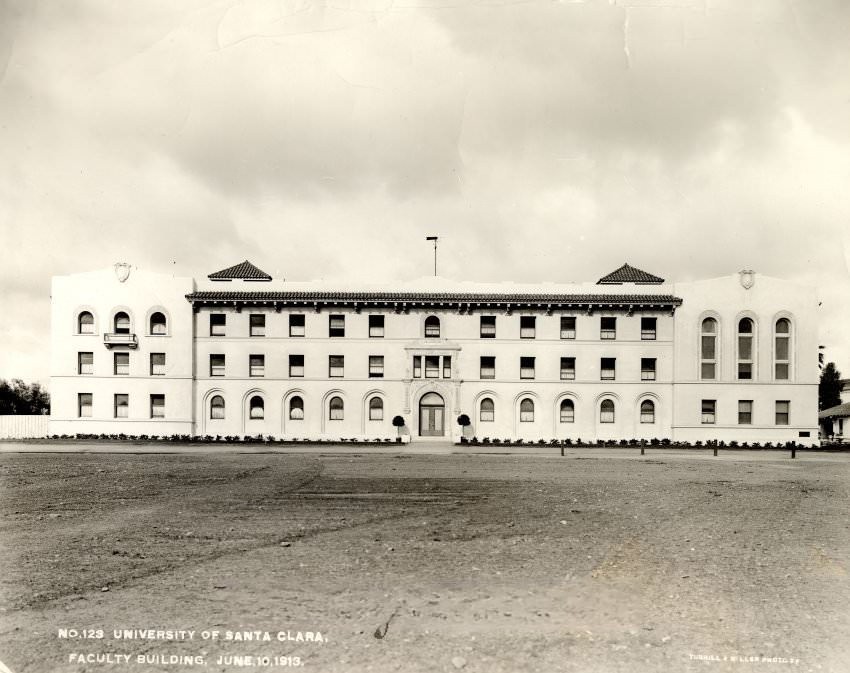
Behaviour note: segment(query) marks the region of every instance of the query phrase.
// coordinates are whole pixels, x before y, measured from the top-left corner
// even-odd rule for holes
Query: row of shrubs
[[[182,443],[238,443],[261,444],[334,444],[341,443],[364,444],[391,444],[401,442],[400,438],[382,438],[366,439],[350,438],[328,439],[294,438],[280,439],[270,435],[264,436],[260,434],[255,436],[221,435],[206,435],[202,436],[180,435],[128,435],[123,433],[115,434],[88,434],[81,433],[72,435],[49,435],[50,440],[75,440],[102,441],[106,440],[119,441],[152,441]]]
[[[569,438],[548,440],[544,439],[534,440],[489,438],[485,437],[480,440],[476,437],[470,438],[461,438],[461,443],[475,446],[486,445],[517,446],[540,446],[591,447],[607,448],[620,447],[644,447],[648,446],[657,447],[690,448],[712,448],[771,449],[801,447],[796,442],[774,443],[745,442],[714,440],[688,442],[672,441],[668,438],[645,440],[647,439],[594,440],[584,441],[579,438],[574,440]]]

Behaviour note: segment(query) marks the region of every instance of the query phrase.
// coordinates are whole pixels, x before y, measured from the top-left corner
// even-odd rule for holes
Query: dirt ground
[[[559,456],[307,454],[0,454],[0,660],[13,672],[276,671],[294,669],[317,673],[408,671],[524,672],[765,671],[850,671],[850,456],[806,453],[794,460],[781,453],[711,455],[586,449]],[[271,641],[226,640],[244,631]],[[136,639],[115,638],[125,629],[146,630]],[[202,657],[200,664],[169,663],[172,658]]]

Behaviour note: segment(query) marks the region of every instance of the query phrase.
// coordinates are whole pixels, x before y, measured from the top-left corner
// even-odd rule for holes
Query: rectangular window
[[[161,394],[152,394],[150,397],[150,418],[165,418],[165,395]]]
[[[384,356],[369,356],[369,378],[380,378],[384,376]]]
[[[125,352],[116,352],[114,355],[114,375],[129,375],[129,353]]]
[[[289,377],[292,378],[304,377],[304,369],[305,365],[304,360],[304,355],[289,354]]]
[[[572,316],[560,316],[560,339],[576,339],[576,317]]]
[[[480,316],[480,338],[496,338],[496,316]]]
[[[251,314],[249,318],[250,326],[250,336],[254,337],[261,336],[265,336],[265,321],[266,317],[265,314]]]
[[[600,339],[605,340],[611,340],[616,339],[616,317],[600,317]]]
[[[716,420],[716,400],[709,400],[705,399],[701,401],[701,424],[715,424]]]
[[[652,381],[656,380],[656,358],[641,358],[641,381]]]
[[[776,401],[775,414],[775,425],[789,425],[790,411],[790,401]]]
[[[520,358],[520,379],[535,379],[535,357],[530,357],[524,356]]]
[[[600,366],[601,368],[601,380],[615,380],[616,376],[616,358],[601,358]]]
[[[380,315],[370,314],[368,318],[369,338],[380,338],[384,337],[385,323],[385,315]]]
[[[265,358],[263,354],[254,354],[249,356],[249,376],[254,377],[263,377],[265,372]]]
[[[451,356],[443,356],[443,378],[449,379],[452,378],[452,373]]]
[[[560,380],[575,380],[575,357],[560,357]]]
[[[93,373],[93,352],[78,352],[78,374],[83,375],[89,375]]]
[[[210,354],[210,376],[212,377],[225,376],[225,354]]]
[[[752,424],[753,400],[739,400],[738,405],[738,424]]]
[[[480,379],[495,379],[495,364],[496,360],[495,356],[480,356]]]
[[[301,314],[289,314],[289,337],[305,337],[305,315]]]
[[[425,364],[425,378],[439,378],[440,366],[440,356],[424,356]]]
[[[213,313],[209,315],[209,326],[210,330],[209,332],[210,336],[225,336],[226,330],[226,314]]]
[[[78,416],[82,418],[92,416],[93,397],[92,393],[78,393]]]
[[[534,339],[536,335],[536,316],[520,316],[520,338]]]
[[[165,375],[166,358],[165,353],[150,353],[150,374],[153,376],[160,376]]]
[[[339,378],[344,376],[344,356],[340,355],[331,355],[329,358],[329,377],[334,378]]]
[[[128,418],[129,400],[129,396],[126,394],[114,394],[114,418]]]
[[[421,378],[422,374],[422,356],[413,356],[413,378]]]
[[[329,337],[345,337],[345,315],[333,314],[329,316]]]
[[[657,317],[641,317],[641,340],[655,340],[657,333]]]

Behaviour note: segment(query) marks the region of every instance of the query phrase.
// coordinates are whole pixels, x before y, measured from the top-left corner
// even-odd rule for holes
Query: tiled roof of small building
[[[246,260],[238,264],[222,270],[209,274],[208,278],[211,280],[231,280],[235,279],[268,281],[273,279],[270,275],[256,267],[250,261]]]
[[[617,284],[628,283],[651,284],[659,284],[664,282],[664,279],[629,265],[625,263],[618,269],[599,279],[598,284]]]
[[[818,419],[839,418],[843,418],[850,417],[850,401],[824,410],[818,413]]]

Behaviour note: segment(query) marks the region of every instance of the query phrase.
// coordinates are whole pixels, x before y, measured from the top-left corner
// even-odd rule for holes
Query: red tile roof
[[[246,260],[238,264],[211,274],[207,277],[212,280],[230,280],[235,279],[268,281],[273,279],[270,275],[256,267],[250,261]]]
[[[839,405],[829,408],[819,412],[818,417],[819,419],[838,418],[843,418],[850,417],[850,403],[844,403]]]
[[[664,282],[664,279],[624,263],[621,267],[598,280],[597,284],[618,284],[627,283],[650,284],[659,284]]]

